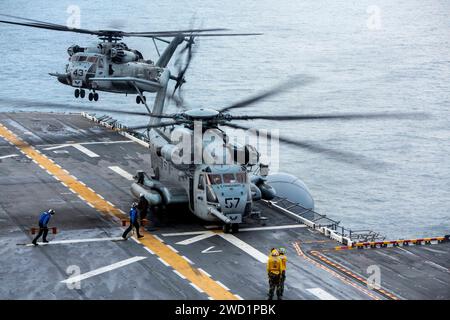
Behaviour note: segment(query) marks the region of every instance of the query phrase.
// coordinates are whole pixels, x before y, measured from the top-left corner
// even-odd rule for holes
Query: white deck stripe
[[[120,140],[116,141],[103,141],[83,142],[79,142],[75,144],[83,145],[87,145],[104,144],[109,144],[128,143],[132,143],[132,141],[128,140]],[[70,144],[58,144],[60,145],[46,144],[36,145],[36,147],[47,147],[42,150],[53,150],[66,147],[68,146],[72,146],[74,144],[68,143]]]
[[[154,255],[156,254],[150,249],[144,246],[143,248],[151,254]]]
[[[47,245],[66,244],[85,243],[90,242],[111,241],[124,240],[120,237],[110,237],[108,238],[100,238],[82,239],[64,240],[56,241],[52,241],[48,243],[37,242],[39,243],[37,244],[43,245]],[[33,246],[33,244],[29,244],[26,246]]]
[[[183,279],[186,279],[186,277],[184,276],[176,270],[174,268],[173,272]]]
[[[230,289],[222,283],[220,281],[216,281],[218,284],[226,290],[230,291]]]
[[[182,255],[181,257],[187,261],[189,263],[193,265],[196,264],[190,260],[190,259],[185,256]]]
[[[198,268],[198,270],[205,274],[207,276],[211,278],[211,275],[201,268]],[[216,282],[218,282],[217,280]]]
[[[263,227],[245,228],[239,229],[239,231],[255,231],[274,230],[284,229],[299,228],[303,228],[307,227],[306,225],[302,224],[296,224],[292,225],[272,226]],[[190,231],[188,232],[167,233],[163,233],[162,236],[168,237],[169,236],[173,236],[194,235],[200,235],[211,232],[212,231]],[[204,228],[210,229],[214,229],[220,227],[218,226],[207,226]]]
[[[268,258],[267,255],[264,254],[255,248],[231,234],[227,234],[221,233],[218,235],[229,242],[245,252],[250,255],[257,260],[262,263],[266,263]]]
[[[195,283],[190,282],[190,285],[195,288],[195,289],[201,293],[204,293],[204,291],[194,284]]]
[[[193,231],[191,232],[187,232],[169,233],[164,233],[160,235],[167,237],[172,236],[195,235],[203,234],[208,232],[210,231]]]
[[[20,156],[17,154],[9,154],[11,155],[1,156],[0,159],[3,159],[15,157]]]
[[[100,274],[108,272],[112,270],[120,268],[127,265],[141,260],[146,259],[146,257],[138,256],[136,256],[107,266],[97,269],[91,271],[77,276],[71,277],[65,280],[61,281],[61,283],[72,283],[81,281]]]
[[[162,263],[167,267],[171,267],[170,266],[167,262],[162,259],[163,258],[158,257],[158,260]]]
[[[204,233],[188,239],[178,242],[175,244],[182,245],[188,245],[205,239],[216,235],[217,234],[209,231],[208,232],[204,232]]]
[[[99,155],[95,153],[83,146],[79,144],[73,144],[73,147],[80,151],[81,152],[85,153],[87,155],[92,158],[99,157],[100,157]]]
[[[170,249],[176,253],[178,253],[178,250],[177,250],[173,247],[172,246],[167,244],[166,246]]]
[[[254,231],[273,230],[289,229],[296,228],[303,228],[307,227],[306,225],[302,224],[296,224],[294,225],[273,226],[261,227],[245,228],[239,229],[240,232],[247,231]]]
[[[320,288],[310,288],[306,290],[308,291],[317,297],[321,300],[338,300],[336,297],[330,294],[324,290]]]
[[[427,260],[424,262],[429,265],[433,266],[441,270],[448,272],[450,272],[450,269],[449,269],[434,262]]]
[[[132,175],[126,171],[121,168],[117,166],[110,166],[109,169],[113,170],[115,172],[126,179],[131,181],[134,180]]]
[[[67,144],[63,144],[61,145],[54,146],[52,147],[44,148],[43,150],[49,151],[58,149],[63,148],[71,145]],[[37,147],[39,147],[38,145]]]

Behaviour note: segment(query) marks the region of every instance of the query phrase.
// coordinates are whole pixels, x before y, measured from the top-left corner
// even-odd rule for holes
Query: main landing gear
[[[86,91],[83,89],[75,89],[74,94],[75,98],[84,98],[86,95]],[[89,101],[98,101],[99,97],[98,93],[95,92],[95,91],[89,93],[88,96]]]
[[[232,224],[224,224],[223,227],[223,232],[226,233],[237,233],[239,230],[239,225],[238,223],[234,223]]]
[[[86,93],[84,89],[75,89],[74,94],[75,98],[84,98]]]
[[[98,101],[99,96],[98,93],[94,92],[90,92],[88,96],[89,101]]]
[[[143,98],[144,101],[143,102],[141,96],[137,95],[139,96],[136,96],[136,103],[138,104],[143,103],[141,104],[145,104],[146,100],[146,98],[144,95]]]

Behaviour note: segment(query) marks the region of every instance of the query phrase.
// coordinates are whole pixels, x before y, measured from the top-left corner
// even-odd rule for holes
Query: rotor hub
[[[188,119],[191,120],[215,120],[219,116],[220,112],[216,110],[212,109],[202,108],[198,108],[200,109],[194,109],[186,111],[183,115]]]

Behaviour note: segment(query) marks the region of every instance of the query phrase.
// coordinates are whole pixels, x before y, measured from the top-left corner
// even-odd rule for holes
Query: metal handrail
[[[313,210],[305,208],[298,203],[293,202],[286,198],[275,197],[271,202],[284,209],[292,212],[300,216],[304,216],[309,213],[313,216],[307,219],[320,227],[327,227],[343,237],[346,237],[352,240],[367,241],[384,240],[386,236],[382,236],[381,234],[371,230],[354,230],[341,226],[339,221],[334,220],[328,217],[324,214],[321,214]],[[300,209],[302,212],[297,213],[292,209]]]

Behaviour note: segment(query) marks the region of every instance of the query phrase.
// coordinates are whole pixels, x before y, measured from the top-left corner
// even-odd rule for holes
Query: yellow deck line
[[[126,216],[121,211],[109,203],[72,176],[65,170],[51,161],[48,157],[42,154],[36,149],[17,136],[0,123],[0,136],[12,143],[27,156],[36,161],[37,164],[41,166],[52,175],[57,178],[85,200],[89,204],[103,214],[109,214],[123,220]],[[209,296],[217,300],[238,300],[238,298],[230,292],[226,290],[215,281],[205,275],[196,268],[191,265],[179,255],[153,236],[148,231],[144,230],[145,237],[138,241],[152,251],[190,281],[205,292]]]

